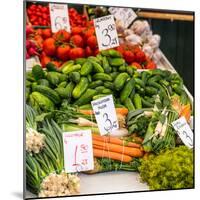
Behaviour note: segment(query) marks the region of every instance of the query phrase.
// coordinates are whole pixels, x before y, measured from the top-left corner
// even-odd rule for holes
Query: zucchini
[[[95,96],[97,93],[97,91],[93,89],[87,89],[81,96],[80,98],[75,101],[74,105],[78,105],[78,106],[86,104],[91,102],[91,101],[94,95]]]
[[[39,65],[34,65],[32,69],[32,74],[35,80],[38,80],[44,78],[44,72],[41,66]]]
[[[135,86],[133,85],[135,85],[135,81],[134,78],[131,78],[125,85],[123,89],[120,94],[120,101],[123,102],[131,95],[131,93]]]
[[[89,84],[89,82],[87,78],[86,77],[82,77],[80,80],[80,81],[75,87],[72,93],[73,98],[78,99],[86,90]]]
[[[36,85],[38,86],[34,86],[34,91],[38,92],[49,98],[53,103],[58,104],[59,104],[61,100],[60,99],[59,94],[58,96],[57,92],[50,88],[42,85]]]
[[[82,66],[82,67],[80,72],[82,76],[86,76],[92,72],[93,68],[93,66],[91,62],[90,61],[86,61]]]
[[[114,85],[116,90],[119,91],[123,88],[126,81],[129,77],[129,76],[125,71],[124,73],[120,73],[115,79],[114,81]]]
[[[94,80],[98,80],[107,81],[112,81],[112,77],[110,75],[103,73],[96,73],[93,77]]]

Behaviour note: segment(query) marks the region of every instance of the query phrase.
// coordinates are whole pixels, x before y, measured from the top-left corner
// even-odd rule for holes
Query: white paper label
[[[114,130],[118,129],[119,127],[118,121],[117,118],[112,95],[108,95],[108,96],[95,100],[91,102],[92,106],[95,116],[98,126],[101,135],[105,135],[112,132]]]
[[[177,120],[173,122],[172,123],[173,126],[179,136],[184,144],[190,148],[193,148],[193,133],[185,118],[186,117],[182,117]]]
[[[51,25],[52,32],[54,33],[62,29],[64,29],[69,32],[70,32],[70,27],[68,11],[68,5],[64,4],[49,4],[50,13]]]
[[[117,34],[116,27],[113,15],[108,15],[106,16],[94,19],[94,22],[95,30],[97,38],[99,50],[104,50],[112,48],[119,46],[118,36]]]
[[[136,13],[130,8],[121,8],[115,7],[111,7],[110,6],[109,11],[117,20],[121,20],[124,24],[124,27],[127,28],[137,17]]]
[[[26,71],[31,71],[33,66],[39,64],[37,65],[41,65],[40,61],[38,57],[39,56],[35,56],[33,57],[32,57],[28,59],[26,59]]]
[[[79,130],[81,131],[65,132],[63,134],[64,159],[65,171],[69,173],[84,171],[92,170],[94,167],[93,155],[92,140],[91,130]]]

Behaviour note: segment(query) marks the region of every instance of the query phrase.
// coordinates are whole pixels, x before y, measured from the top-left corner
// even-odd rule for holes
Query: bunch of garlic
[[[62,196],[66,196],[75,194],[79,193],[80,187],[80,178],[75,174],[68,174],[64,172],[63,172],[59,174],[53,173],[46,177],[43,181],[41,185],[41,189],[39,195],[39,197],[49,197]]]
[[[30,153],[39,153],[44,146],[45,144],[45,135],[40,133],[35,130],[31,128],[28,128],[26,134],[26,151],[28,151]]]

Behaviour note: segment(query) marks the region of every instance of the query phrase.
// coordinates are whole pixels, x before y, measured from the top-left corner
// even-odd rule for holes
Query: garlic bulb
[[[142,21],[144,20],[138,20],[136,21],[135,21],[131,27],[131,28],[135,34],[140,35],[141,35],[145,32],[146,32],[150,31],[150,27],[148,22],[146,20]]]
[[[154,53],[152,57],[153,61],[157,64],[160,60],[162,57],[162,55],[159,49],[157,49]]]
[[[124,32],[125,28],[124,24],[122,20],[116,20],[115,24],[116,22],[116,27],[117,31],[119,34]]]
[[[39,197],[50,197],[61,196],[65,196],[79,193],[80,187],[80,179],[77,175],[73,174],[68,174],[64,172],[63,172],[60,174],[53,173],[46,177],[45,178],[42,182],[41,185],[41,190],[39,194]]]
[[[135,34],[131,34],[131,35],[125,37],[126,42],[130,43],[132,45],[141,45],[142,43],[142,41],[141,37]]]
[[[160,44],[160,40],[161,40],[160,36],[156,34],[152,35],[149,39],[148,44],[154,49],[158,48]]]
[[[26,151],[34,153],[39,153],[42,148],[44,147],[45,141],[45,135],[40,133],[35,130],[31,128],[30,127],[27,131],[26,136]]]
[[[154,52],[153,48],[149,45],[148,44],[144,44],[142,48],[142,49],[146,55],[150,58],[152,58]]]

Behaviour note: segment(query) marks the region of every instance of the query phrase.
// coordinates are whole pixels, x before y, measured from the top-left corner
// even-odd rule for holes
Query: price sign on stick
[[[108,15],[106,16],[94,19],[94,22],[95,30],[97,38],[99,50],[104,50],[112,48],[119,46],[118,36],[117,34],[116,27],[113,15]]]
[[[91,102],[92,106],[95,116],[98,126],[101,135],[104,135],[110,133],[114,130],[119,128],[119,126],[117,118],[115,109],[112,95],[108,95],[108,96],[95,100]]]
[[[193,133],[185,118],[186,117],[182,117],[177,120],[173,122],[172,123],[173,126],[179,136],[184,144],[190,148],[193,148]]]
[[[79,130],[81,131],[65,132],[63,134],[64,159],[65,171],[70,173],[84,171],[92,170],[94,167],[93,157],[92,140],[91,130]]]
[[[117,20],[121,20],[123,23],[125,28],[127,28],[137,17],[136,13],[130,8],[121,8],[115,7],[111,7],[110,6],[109,11]]]
[[[62,29],[64,29],[69,32],[70,32],[70,27],[68,11],[68,6],[65,4],[49,4],[50,13],[51,25],[52,32],[54,32],[54,33]]]

